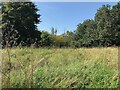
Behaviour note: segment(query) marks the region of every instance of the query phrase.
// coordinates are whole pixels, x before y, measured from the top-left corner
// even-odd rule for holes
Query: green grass
[[[10,55],[10,59],[13,67],[15,67],[10,70],[10,85],[7,87],[23,87],[52,88],[67,88],[76,87],[83,88],[81,87],[92,88],[117,88],[118,86],[118,48],[114,48],[113,47],[109,48],[93,48],[67,49],[46,49],[48,48],[41,49],[27,48],[23,48],[9,49]],[[8,57],[7,50],[6,49],[2,50],[3,54],[2,53],[3,58],[2,58],[4,70],[6,69],[5,63],[7,62],[9,58]],[[3,87],[6,87],[6,83],[8,78],[3,74],[3,79],[2,84],[3,82]]]

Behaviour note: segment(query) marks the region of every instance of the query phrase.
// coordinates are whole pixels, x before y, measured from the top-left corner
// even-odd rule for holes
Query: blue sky
[[[100,7],[105,4],[114,5],[117,3],[115,2],[35,2],[35,5],[36,3],[38,10],[39,8],[39,12],[42,16],[41,17],[41,21],[43,21],[39,24],[38,25],[38,30],[44,30],[50,32],[51,32],[51,28],[53,27],[57,29],[57,34],[63,34],[64,32],[65,31],[70,30],[68,31],[73,31],[75,30],[77,25],[80,23],[81,23],[86,19],[93,19],[95,15],[95,14]]]

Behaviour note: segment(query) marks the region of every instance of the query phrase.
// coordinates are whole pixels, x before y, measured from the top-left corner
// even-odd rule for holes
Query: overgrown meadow
[[[97,8],[98,2],[95,2],[94,5],[88,2],[87,4],[82,5],[82,3],[76,3],[64,2],[60,3],[52,2],[48,3],[34,2],[27,0],[30,2],[21,2],[18,0],[20,2],[13,2],[10,0],[6,0],[0,4],[1,15],[0,13],[1,21],[0,27],[1,47],[0,51],[2,54],[1,58],[0,63],[2,62],[2,67],[0,66],[0,78],[2,76],[2,88],[63,88],[120,88],[119,83],[119,75],[118,68],[119,64],[118,59],[118,48],[120,45],[120,2],[116,3],[116,4],[111,2],[107,4],[101,3],[103,4],[101,7]],[[54,7],[53,10],[47,10],[46,7],[38,7],[42,4],[48,7]],[[85,18],[89,18],[87,14],[91,14],[89,16],[94,18],[92,19],[85,19]],[[86,9],[89,3],[91,10]],[[45,23],[45,25],[43,24],[44,27],[41,27],[41,23]],[[94,16],[91,16],[95,8]],[[46,15],[40,11],[45,11],[47,15]],[[50,28],[47,27],[51,27],[51,32],[49,32]],[[51,18],[55,16],[57,18]],[[81,16],[86,16],[84,18]],[[79,19],[80,21],[75,21]],[[82,12],[86,12],[85,14]],[[83,19],[86,20],[81,21]],[[68,28],[64,29],[61,28]],[[74,29],[71,28],[74,27]]]
[[[64,48],[59,49],[59,48],[31,48],[15,48],[9,49],[11,48],[3,49],[2,52],[2,61],[3,65],[2,76],[2,87],[5,88],[9,87],[16,88],[118,88],[118,82],[119,78],[118,73],[118,48],[116,47],[111,47],[109,48],[82,48],[78,49]]]

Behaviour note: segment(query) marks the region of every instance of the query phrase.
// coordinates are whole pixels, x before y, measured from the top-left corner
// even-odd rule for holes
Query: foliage
[[[113,6],[112,10],[111,11],[112,22],[112,26],[113,32],[112,30],[113,35],[112,38],[113,44],[120,45],[120,1],[117,5]]]
[[[120,3],[118,3],[115,5],[111,7],[110,5],[104,5],[98,9],[95,15],[94,19],[88,19],[83,21],[83,23],[78,24],[76,30],[73,32],[68,31],[64,32],[65,33],[61,35],[57,35],[57,29],[53,27],[51,29],[51,34],[47,32],[43,31],[43,32],[37,30],[36,25],[37,24],[41,21],[39,19],[40,15],[36,13],[38,10],[34,4],[35,3],[29,2],[16,3],[14,2],[7,2],[2,4],[2,25],[1,24],[0,26],[2,26],[3,37],[3,46],[7,45],[11,47],[16,46],[20,46],[18,45],[25,46],[31,46],[32,44],[36,47],[72,47],[76,48],[83,47],[100,47],[119,46],[120,44]]]
[[[7,45],[6,44],[6,40],[7,42],[10,46],[11,47],[19,45],[21,43],[23,45],[23,43],[25,44],[24,45],[29,46],[30,44],[40,40],[40,38],[37,38],[40,36],[40,32],[37,31],[36,24],[38,24],[40,20],[39,19],[40,15],[38,14],[37,13],[38,10],[34,4],[35,3],[29,2],[3,2],[2,5],[2,23],[1,27],[2,25],[3,39],[3,46]],[[20,42],[24,42],[22,43]]]
[[[42,31],[41,36],[41,44],[40,44],[42,47],[47,46],[51,46],[52,41],[51,40],[51,35],[47,32]]]
[[[119,40],[120,36],[119,34],[120,27],[119,29],[120,22],[119,24],[120,18],[119,19],[120,14],[119,9],[120,9],[120,5],[119,3],[111,8],[110,5],[104,5],[100,8],[99,9],[95,15],[94,20],[85,20],[82,24],[80,23],[77,27],[77,31],[76,29],[73,41],[75,46],[78,47],[88,47],[95,46],[93,47],[104,46],[112,46],[114,45],[119,46],[120,44],[120,38]]]
[[[76,32],[75,33],[75,39],[74,37],[75,41],[78,41],[76,43],[80,44],[78,46],[78,47],[82,47],[83,46],[88,47],[92,46],[92,45],[94,42],[95,36],[94,38],[95,34],[94,36],[95,33],[96,25],[94,21],[92,20],[85,20],[83,23],[78,25],[77,28]]]
[[[56,29],[53,27],[52,26],[51,33],[52,35],[56,35],[57,33],[57,29]]]
[[[52,45],[53,47],[57,47],[61,48],[61,47],[65,46],[65,44],[64,37],[61,35],[56,35],[58,36],[54,35],[51,35],[52,39],[51,37],[52,41]]]

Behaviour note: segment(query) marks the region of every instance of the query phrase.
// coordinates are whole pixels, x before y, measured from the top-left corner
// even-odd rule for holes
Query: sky
[[[108,5],[112,5],[111,6],[116,4],[116,2],[34,2],[37,6],[38,10],[39,9],[38,13],[42,15],[40,18],[41,21],[43,21],[36,26],[38,26],[38,30],[39,30],[43,31],[42,30],[46,31],[51,32],[51,28],[53,27],[57,29],[57,33],[58,35],[62,34],[66,31],[68,30],[69,31],[74,31],[79,23],[82,23],[84,20],[89,19],[94,19],[95,14],[99,8],[103,5],[110,4]]]

